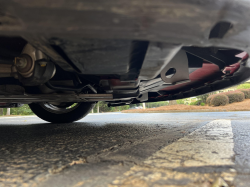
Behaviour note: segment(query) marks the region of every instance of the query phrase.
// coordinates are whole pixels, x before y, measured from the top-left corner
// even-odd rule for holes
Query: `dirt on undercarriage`
[[[222,112],[229,111],[250,111],[250,99],[243,100],[245,101],[230,104],[225,106],[219,106],[215,107],[211,106],[203,106],[185,105],[180,104],[180,105],[163,106],[155,108],[141,109],[125,110],[121,112],[128,113],[163,113],[182,112],[217,112],[224,111]]]

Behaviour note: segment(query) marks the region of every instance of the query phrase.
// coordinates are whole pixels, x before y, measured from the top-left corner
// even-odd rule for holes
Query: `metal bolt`
[[[15,60],[15,65],[19,68],[25,68],[27,66],[27,62],[26,58],[20,57],[16,57]]]

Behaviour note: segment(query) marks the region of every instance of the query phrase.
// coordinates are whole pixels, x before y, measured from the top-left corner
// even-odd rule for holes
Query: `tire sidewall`
[[[92,110],[95,105],[95,103],[85,102],[81,102],[83,103],[79,103],[79,106],[73,110],[66,113],[58,114],[50,112],[43,108],[40,103],[35,103],[29,104],[30,108],[37,116],[46,121],[53,123],[68,123],[79,120],[84,117]]]

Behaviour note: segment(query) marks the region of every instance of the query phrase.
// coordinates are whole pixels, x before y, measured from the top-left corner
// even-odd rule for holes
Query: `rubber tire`
[[[30,109],[40,118],[46,121],[53,123],[68,123],[76,121],[81,119],[84,117],[94,108],[95,104],[96,103],[92,103],[82,102],[78,107],[71,111],[67,113],[60,114],[52,113],[46,110],[39,104],[35,103],[29,104]]]

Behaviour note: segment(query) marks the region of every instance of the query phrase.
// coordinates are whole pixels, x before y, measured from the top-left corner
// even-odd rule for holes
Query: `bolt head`
[[[15,62],[16,67],[21,68],[25,68],[27,64],[27,62],[26,58],[22,57],[16,57]]]

